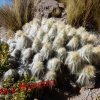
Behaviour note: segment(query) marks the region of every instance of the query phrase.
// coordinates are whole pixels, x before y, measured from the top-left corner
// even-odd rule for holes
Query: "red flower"
[[[3,89],[1,87],[0,89],[0,94],[4,93],[3,92]]]
[[[38,82],[37,85],[38,88],[43,88],[43,82]]]
[[[54,85],[55,87],[56,81],[55,80],[49,80],[49,86],[53,87]]]
[[[8,93],[8,89],[6,88],[4,88],[3,93],[5,95],[9,94]]]
[[[32,88],[33,89],[37,87],[37,83],[35,81],[34,83],[30,83],[30,85]]]
[[[27,89],[27,84],[25,83],[20,83],[19,86],[20,90],[25,89]]]
[[[49,81],[43,81],[42,83],[44,87],[48,87],[49,85]]]
[[[16,88],[14,85],[11,89],[12,93],[15,93],[16,91],[15,92]]]

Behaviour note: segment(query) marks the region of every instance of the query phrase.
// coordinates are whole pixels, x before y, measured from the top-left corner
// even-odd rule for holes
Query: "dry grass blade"
[[[28,22],[32,20],[34,15],[34,0],[13,0],[12,3],[12,5],[8,5],[10,6],[6,5],[1,7],[0,10],[0,26],[4,26],[5,28],[10,29],[14,31],[15,31],[22,28],[23,25]]]
[[[92,23],[94,27],[93,28],[100,30],[100,0],[56,0],[65,4],[66,4],[67,18],[68,23],[74,26],[77,26],[75,25],[79,26],[84,25],[82,26],[88,27],[87,24],[90,23],[92,27]]]

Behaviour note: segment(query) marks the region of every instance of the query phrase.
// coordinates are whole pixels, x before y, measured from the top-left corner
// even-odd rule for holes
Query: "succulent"
[[[16,70],[10,69],[6,72],[5,72],[3,77],[4,81],[8,81],[11,82],[13,80],[11,79],[16,79],[18,76],[18,72],[17,74]]]
[[[19,80],[28,81],[32,79],[33,80],[54,80],[57,82],[61,79],[65,79],[69,78],[71,81],[70,75],[74,75],[75,77],[76,83],[81,85],[82,86],[87,86],[91,83],[95,83],[96,74],[97,70],[97,65],[100,65],[100,45],[96,44],[97,39],[96,35],[92,34],[87,31],[86,31],[84,27],[81,27],[77,29],[61,21],[56,21],[56,20],[52,18],[48,19],[46,18],[42,18],[42,20],[36,18],[31,21],[32,22],[27,23],[23,26],[22,31],[20,30],[15,33],[15,37],[13,40],[9,40],[8,43],[11,48],[12,48],[9,53],[11,53],[8,55],[12,56],[20,62],[20,66],[18,66],[17,71],[17,72],[11,69],[10,69],[4,74],[4,78],[6,79],[10,76],[15,78],[15,77],[18,73],[20,77]],[[10,45],[14,43],[15,47],[14,48]],[[25,94],[22,95],[25,96]]]
[[[40,75],[44,74],[44,67],[43,62],[40,62],[38,61],[34,63],[32,68],[31,71],[33,76],[40,77]]]
[[[87,86],[91,84],[92,81],[92,83],[95,82],[95,70],[96,72],[95,66],[89,65],[85,65],[85,66],[79,76],[77,82],[78,83],[82,85],[86,85]]]
[[[30,59],[31,59],[33,55],[33,51],[34,52],[32,48],[29,48],[25,49],[22,53],[22,63],[25,64],[29,64],[30,62],[29,58]]]
[[[15,37],[18,36],[19,36],[17,40],[16,41],[16,46],[14,50],[18,49],[21,50],[22,53],[21,54],[22,64],[26,65],[30,64],[30,68],[28,67],[31,71],[33,76],[40,77],[40,74],[42,75],[41,78],[45,77],[46,74],[47,76],[46,72],[53,71],[55,72],[61,70],[62,65],[65,65],[65,69],[68,68],[70,72],[70,74],[75,74],[77,77],[77,73],[79,73],[81,75],[82,72],[80,71],[83,70],[85,65],[88,64],[95,64],[99,63],[100,56],[99,53],[99,45],[95,45],[97,39],[96,35],[92,34],[86,30],[84,27],[80,27],[77,29],[73,27],[70,25],[66,25],[64,22],[60,21],[56,21],[56,20],[52,18],[48,19],[46,18],[42,18],[42,20],[35,18],[31,22],[24,25],[22,31],[18,31],[15,33]],[[95,59],[99,62],[97,62],[92,58],[97,55],[97,59]],[[35,53],[32,56],[32,52]],[[30,50],[33,51],[31,52],[30,52]],[[19,34],[22,33],[22,35]],[[30,62],[28,61],[31,60]],[[45,72],[44,70],[45,68]]]

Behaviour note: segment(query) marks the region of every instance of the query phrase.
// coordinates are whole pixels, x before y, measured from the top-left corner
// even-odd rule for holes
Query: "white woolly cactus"
[[[10,54],[11,56],[17,58],[15,57],[20,57],[21,53],[22,52],[18,49],[14,49]]]
[[[95,66],[89,65],[85,65],[85,66],[82,71],[79,75],[77,82],[78,83],[81,85],[83,85],[87,86],[94,83],[95,81],[95,70],[96,72]],[[92,83],[91,84],[91,82],[92,82]]]
[[[93,48],[93,62],[96,64],[100,64],[100,45]],[[95,59],[94,60],[94,58],[95,58]]]
[[[32,23],[31,26],[29,33],[29,37],[35,37],[37,33],[37,32],[40,27],[39,21],[36,19],[34,19],[33,22],[30,23]]]
[[[44,67],[43,62],[38,61],[34,63],[32,68],[31,71],[33,76],[40,77],[41,74],[43,77],[44,71]]]
[[[37,38],[35,38],[32,45],[32,49],[33,49],[35,53],[39,52],[42,46],[41,41]]]
[[[43,16],[41,23],[42,27],[45,23],[46,25],[46,23],[48,19],[44,17]]]
[[[61,49],[60,47],[57,51],[57,58],[62,62],[64,62],[67,56],[67,53],[66,48],[62,47]]]
[[[16,40],[24,34],[25,34],[23,31],[19,30],[15,33],[15,40]]]
[[[82,64],[82,60],[78,52],[76,51],[70,51],[72,52],[68,52],[68,55],[66,59],[65,64],[69,66],[68,67],[72,74],[74,74],[78,72],[79,72],[82,67],[81,64]]]
[[[30,23],[27,23],[22,27],[23,31],[24,32],[28,35],[31,27]]]
[[[20,50],[28,48],[32,46],[32,40],[25,35],[23,35],[17,40],[16,47],[16,48]]]
[[[52,18],[48,19],[46,18],[42,18],[42,20],[35,18],[34,20],[29,23],[23,26],[23,31],[20,31],[20,30],[15,33],[15,37],[14,40],[10,40],[12,41],[7,43],[9,44],[10,46],[13,42],[15,46],[14,48],[12,44],[11,49],[10,56],[21,59],[21,61],[18,61],[18,63],[20,62],[24,67],[18,70],[19,76],[20,74],[21,77],[25,70],[21,70],[26,68],[25,66],[30,66],[26,69],[30,69],[33,76],[38,79],[51,80],[55,80],[59,78],[60,79],[59,75],[57,75],[57,72],[60,72],[61,75],[64,73],[64,79],[66,79],[67,75],[65,75],[67,72],[63,72],[65,71],[69,71],[67,70],[68,68],[70,73],[67,74],[79,75],[77,82],[78,83],[82,85],[89,84],[91,77],[94,79],[93,76],[95,76],[95,69],[97,69],[97,66],[95,65],[100,65],[100,45],[96,44],[97,38],[98,37],[93,34],[88,33],[84,27],[80,27],[77,29],[67,24],[67,26],[64,22],[60,21],[56,21],[56,20]],[[87,71],[91,70],[93,71],[89,72]],[[62,68],[60,67],[63,67],[63,70],[61,70]],[[30,60],[34,59],[33,60],[33,61]],[[20,55],[21,52],[21,57]],[[86,64],[91,64],[89,65]],[[86,65],[85,67],[83,66]]]
[[[3,77],[3,80],[6,81],[11,81],[13,79],[11,78],[16,78],[18,75],[16,71],[12,69],[10,69],[6,72],[5,73]]]
[[[95,44],[95,43],[97,40],[97,39],[96,35],[92,34],[90,34],[87,41],[88,43]]]
[[[53,42],[51,38],[50,38],[48,34],[46,34],[43,39],[42,42],[42,44],[44,44],[48,42],[52,43]]]
[[[47,72],[44,78],[44,80],[48,81],[49,80],[56,80],[57,75],[55,71],[50,70],[50,71]]]
[[[37,53],[34,57],[33,59],[33,63],[34,63],[38,61],[42,62],[43,60],[42,54],[41,53]]]
[[[48,20],[44,23],[43,23],[41,27],[42,27],[43,31],[47,33],[47,31],[48,33],[50,29],[55,21],[55,20],[51,18],[51,19]]]
[[[42,41],[44,36],[45,36],[46,33],[44,32],[42,28],[39,28],[39,29],[36,36],[40,41]]]
[[[87,63],[91,63],[93,55],[92,49],[93,51],[93,45],[92,44],[88,44],[84,46],[80,49],[78,50],[80,51],[78,51],[80,55],[83,60],[89,62]]]
[[[70,28],[72,29],[68,32],[67,37],[68,35],[69,39],[73,37],[75,34],[76,36],[76,32],[77,32],[75,28]]]
[[[77,36],[73,36],[73,38],[69,41],[67,45],[66,45],[68,49],[73,50],[77,50],[79,45],[79,38]]]
[[[65,25],[64,22],[60,21],[58,21],[54,24],[57,25],[57,33],[58,35],[60,31],[64,29],[65,29]]]
[[[88,32],[84,32],[80,34],[81,42],[82,46],[86,45],[88,42],[89,33]]]
[[[84,32],[86,32],[86,31],[85,27],[81,27],[83,26],[80,27],[76,30],[78,35],[80,35]]]
[[[53,24],[51,28],[48,33],[48,35],[51,41],[53,41],[57,34],[57,26]]]
[[[28,64],[29,64],[31,57],[32,57],[34,52],[32,48],[29,48],[25,49],[22,53],[22,58],[21,59],[23,64],[27,65]]]
[[[66,36],[72,28],[72,26],[68,24],[66,26],[65,24],[65,28]]]
[[[59,59],[57,58],[53,58],[49,60],[47,64],[47,68],[48,70],[57,71],[61,70],[61,63]]]
[[[46,60],[50,58],[53,52],[52,49],[52,44],[48,42],[46,43],[45,43],[40,51],[41,55],[42,53],[43,60]]]
[[[56,50],[64,46],[65,42],[65,40],[62,36],[61,38],[60,35],[56,37],[53,43],[53,49]]]

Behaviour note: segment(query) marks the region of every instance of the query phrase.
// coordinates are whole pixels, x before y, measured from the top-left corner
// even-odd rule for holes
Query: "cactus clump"
[[[63,79],[67,78],[68,73],[70,75],[75,75],[76,77],[75,76],[76,83],[82,86],[87,86],[91,83],[95,83],[96,74],[97,70],[97,65],[100,65],[100,45],[95,43],[97,39],[96,35],[91,34],[87,31],[86,31],[84,27],[81,27],[77,29],[69,25],[67,25],[60,21],[56,21],[56,20],[52,18],[48,19],[44,18],[41,20],[34,18],[31,22],[24,25],[22,32],[21,30],[16,32],[15,35],[14,44],[15,42],[15,47],[10,53],[10,55],[17,59],[15,55],[20,51],[20,56],[17,60],[21,63],[20,64],[17,69],[17,73],[19,74],[19,77],[26,76],[27,76],[25,72],[30,71],[30,75],[29,73],[28,76],[33,77],[36,81],[49,80],[54,80],[58,83],[58,79]],[[9,47],[11,48],[11,43],[9,43]],[[66,75],[64,75],[62,74],[66,74]]]

